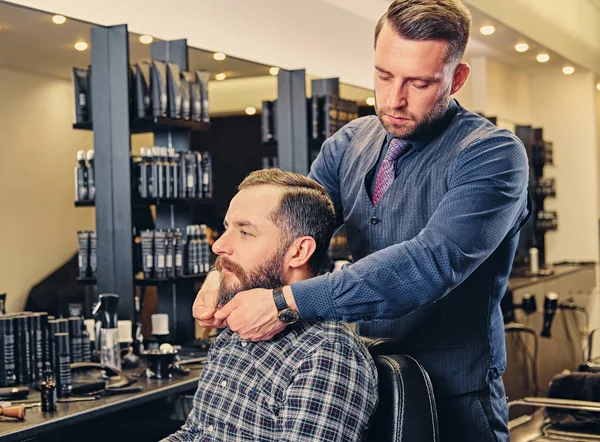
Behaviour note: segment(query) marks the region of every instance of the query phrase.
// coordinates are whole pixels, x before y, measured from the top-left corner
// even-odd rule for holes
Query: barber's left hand
[[[233,299],[215,313],[214,318],[222,320],[226,319],[228,326],[239,335],[241,339],[253,341],[261,341],[268,340],[285,329],[285,324],[278,320],[277,311],[273,298],[273,290],[261,289],[254,289],[237,293]]]

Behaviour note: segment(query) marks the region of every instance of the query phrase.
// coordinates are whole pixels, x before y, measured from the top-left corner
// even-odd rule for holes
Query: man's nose
[[[213,244],[212,249],[215,254],[220,255],[231,255],[231,246],[229,245],[228,236],[227,232],[224,232]]]
[[[396,81],[392,86],[389,91],[388,100],[388,106],[393,109],[403,108],[407,106],[407,91],[405,86],[400,81]]]

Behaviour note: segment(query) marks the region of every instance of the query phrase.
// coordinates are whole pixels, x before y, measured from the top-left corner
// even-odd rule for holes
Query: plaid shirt
[[[169,442],[242,441],[312,441],[361,441],[378,401],[377,372],[373,361],[359,338],[342,323],[314,323],[298,322],[269,341],[259,342],[244,341],[229,329],[224,330],[212,345],[207,362],[201,374],[192,410],[181,429],[164,440]]]

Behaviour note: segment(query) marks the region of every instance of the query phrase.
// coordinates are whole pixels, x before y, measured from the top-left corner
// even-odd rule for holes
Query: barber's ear
[[[313,237],[308,236],[304,236],[298,238],[293,242],[288,251],[288,266],[292,268],[298,268],[303,266],[307,263],[314,253],[316,249],[316,243]]]
[[[458,65],[454,73],[452,85],[450,93],[452,95],[459,91],[463,86],[466,82],[470,74],[471,69],[469,65],[464,62],[458,63]]]

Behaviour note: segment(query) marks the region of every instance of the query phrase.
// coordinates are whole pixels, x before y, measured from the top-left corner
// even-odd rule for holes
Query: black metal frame
[[[78,205],[96,205],[97,252],[98,264],[96,281],[99,293],[117,293],[120,297],[118,315],[120,319],[135,320],[135,307],[136,285],[156,285],[158,292],[158,308],[161,313],[169,313],[171,338],[173,342],[183,342],[194,339],[194,320],[191,313],[191,307],[195,297],[194,284],[198,277],[180,278],[164,281],[135,281],[132,205],[131,156],[131,133],[153,132],[155,145],[173,147],[180,153],[190,150],[190,130],[208,130],[208,123],[179,120],[157,119],[131,120],[129,102],[129,51],[127,25],[96,27],[92,29],[92,63],[91,88],[93,124],[73,125],[79,129],[94,130],[96,185],[96,201]],[[160,200],[156,205],[156,229],[183,228],[190,222],[191,206],[178,200]],[[154,42],[151,47],[151,58],[155,60],[177,63],[181,70],[188,70],[188,48],[186,39],[167,42]]]
[[[278,93],[276,118],[279,164],[280,169],[299,173],[304,175],[308,174],[308,128],[307,115],[305,70],[295,70],[289,71],[280,69],[278,76]]]

